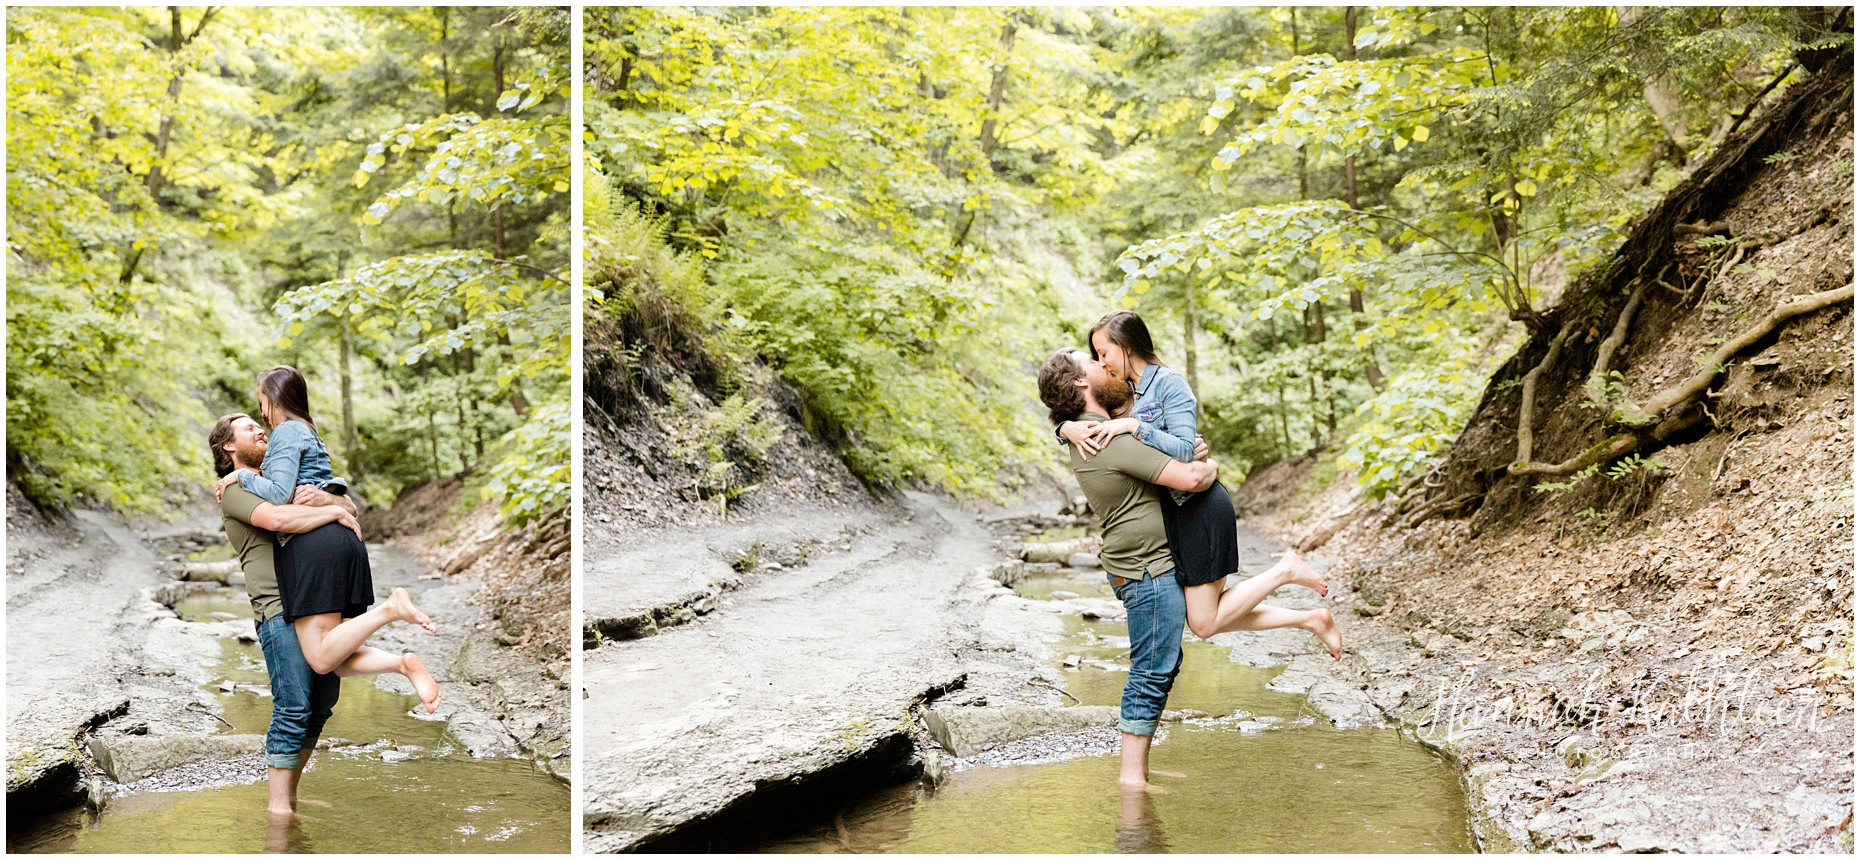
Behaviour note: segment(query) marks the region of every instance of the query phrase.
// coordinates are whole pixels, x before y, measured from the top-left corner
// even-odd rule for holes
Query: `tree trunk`
[[[1196,288],[1191,276],[1185,288],[1184,331],[1184,376],[1192,392],[1197,395],[1197,418],[1199,422],[1201,410],[1197,380],[1196,360]]]
[[[1285,387],[1283,378],[1279,377],[1275,379],[1276,396],[1278,407],[1278,415],[1280,420],[1282,447],[1282,456],[1288,456],[1292,453],[1289,426],[1288,411],[1285,396]],[[1275,353],[1282,346],[1282,341],[1278,332],[1276,318],[1269,318],[1268,323]]]
[[[160,206],[160,193],[165,187],[165,175],[162,166],[171,144],[176,112],[183,83],[183,70],[177,67],[169,81],[166,89],[167,107],[160,120],[156,137],[153,164],[145,182],[146,191],[156,206]],[[218,10],[209,6],[192,32],[183,32],[181,6],[170,6],[170,54],[177,57],[184,48],[199,35]],[[132,248],[119,275],[119,283],[129,284],[144,254],[143,248]]]
[[[351,486],[359,487],[363,478],[363,470],[360,464],[358,436],[354,415],[351,372],[352,336],[348,315],[346,311],[338,315],[339,327],[339,373],[346,465],[348,469]],[[344,251],[338,254],[337,279],[342,279],[345,275],[348,252]]]
[[[452,82],[449,61],[450,52],[445,44],[449,37],[449,17],[450,7],[442,6],[438,7],[439,13],[440,28],[438,52],[441,60],[442,82],[442,105],[444,113],[450,114],[452,110]]]
[[[1331,382],[1332,376],[1330,371],[1323,363],[1321,349],[1318,357],[1319,367],[1320,387],[1324,400],[1327,434],[1334,435],[1336,427],[1336,416]],[[1322,345],[1327,338],[1327,330],[1322,300],[1313,305],[1314,332],[1316,344]]]
[[[1359,208],[1358,201],[1355,158],[1353,153],[1345,155],[1344,164],[1344,198],[1347,205],[1353,209]],[[1354,62],[1358,59],[1355,43],[1356,33],[1356,6],[1346,6],[1344,15],[1345,33],[1345,56],[1347,61]]]
[[[1322,436],[1320,431],[1319,410],[1320,397],[1319,392],[1319,373],[1307,369],[1308,394],[1311,413],[1311,435],[1313,449],[1322,444]],[[1306,308],[1301,317],[1302,340],[1305,345],[1312,346],[1322,342],[1317,330],[1319,326],[1312,323],[1313,309],[1319,306],[1315,304]],[[1314,360],[1317,351],[1313,350]]]
[[[1004,101],[1005,91],[1009,70],[1009,57],[1013,48],[1021,14],[1017,9],[1004,24],[1001,32],[999,59],[993,68],[985,115],[982,123],[978,142],[986,165],[992,171],[993,167],[992,156],[998,145],[997,129],[1000,110]],[[964,244],[978,216],[979,209],[972,209],[964,213],[952,245],[958,249]]]
[[[1351,209],[1360,209],[1357,184],[1356,165],[1354,154],[1349,154],[1344,159],[1344,200]],[[1359,59],[1355,42],[1357,31],[1356,6],[1346,6],[1344,19],[1345,27],[1345,52],[1347,60],[1353,62]],[[1360,333],[1364,328],[1366,303],[1360,287],[1352,287],[1349,297],[1353,329]],[[1363,368],[1365,378],[1375,391],[1380,391],[1383,386],[1383,376],[1371,342]]]
[[[1384,380],[1375,352],[1375,345],[1372,340],[1367,348],[1363,369],[1366,381],[1378,392],[1383,389]],[[1351,289],[1350,301],[1353,329],[1357,332],[1363,331],[1366,315],[1366,308],[1361,288]]]
[[[1665,148],[1667,156],[1678,166],[1683,168],[1688,160],[1688,142],[1690,134],[1683,112],[1683,105],[1677,92],[1678,84],[1669,72],[1662,71],[1643,82],[1643,95],[1650,109],[1666,134]],[[1642,18],[1643,8],[1636,6],[1617,6],[1616,11],[1618,21],[1624,28],[1632,25]]]
[[[493,52],[493,74],[494,78],[493,107],[505,88],[505,42],[501,30],[497,35]],[[494,254],[497,259],[505,259],[506,234],[503,206],[499,205],[491,213],[494,235]]]
[[[998,144],[997,132],[999,112],[1003,103],[1009,68],[1009,61],[1020,20],[1020,14],[1017,10],[1009,16],[1002,29],[1000,39],[1000,53],[998,61],[993,68],[987,104],[987,113],[982,124],[979,141],[984,158],[991,158]]]

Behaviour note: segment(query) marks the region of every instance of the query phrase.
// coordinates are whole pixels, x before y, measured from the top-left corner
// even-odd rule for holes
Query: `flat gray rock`
[[[1061,707],[1022,706],[974,707],[938,706],[923,711],[923,719],[933,738],[947,751],[960,758],[966,758],[1006,743],[1055,732],[1072,731],[1107,725],[1115,725],[1118,719],[1118,708],[1113,706],[1083,706]]]
[[[263,752],[265,736],[261,734],[204,735],[186,735],[90,737],[89,748],[93,757],[111,778],[119,783],[133,783],[158,772],[203,761],[230,759]]]

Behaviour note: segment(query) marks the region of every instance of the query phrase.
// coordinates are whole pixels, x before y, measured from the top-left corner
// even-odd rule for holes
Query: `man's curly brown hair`
[[[232,425],[239,419],[251,419],[246,413],[231,413],[221,417],[212,428],[208,437],[208,443],[217,477],[223,477],[233,471],[234,467],[231,454],[224,450],[224,445],[232,441],[234,435]]]
[[[1042,366],[1038,375],[1038,384],[1041,400],[1049,409],[1049,418],[1055,425],[1071,420],[1076,420],[1086,407],[1085,397],[1074,381],[1084,376],[1084,372],[1075,356],[1083,356],[1082,351],[1075,348],[1064,348],[1053,354]]]

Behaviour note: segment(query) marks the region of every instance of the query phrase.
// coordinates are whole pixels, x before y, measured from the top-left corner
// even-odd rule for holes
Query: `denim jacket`
[[[1197,428],[1197,402],[1184,377],[1176,371],[1152,362],[1146,368],[1135,387],[1136,401],[1130,413],[1139,423],[1134,435],[1139,441],[1182,462],[1192,462]],[[1178,506],[1182,505],[1194,494],[1170,488],[1169,497]]]
[[[244,470],[239,471],[239,482],[242,487],[272,504],[291,505],[296,485],[305,484],[323,487],[333,480],[331,461],[326,449],[311,427],[299,420],[290,419],[270,431],[266,455],[261,465],[262,474]]]
[[[1183,463],[1192,462],[1197,431],[1197,402],[1185,379],[1180,373],[1156,363],[1149,363],[1134,388],[1136,401],[1129,415],[1139,421],[1135,434],[1139,441]]]

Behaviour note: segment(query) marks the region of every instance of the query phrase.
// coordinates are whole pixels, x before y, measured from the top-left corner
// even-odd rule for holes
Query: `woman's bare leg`
[[[1257,607],[1237,619],[1235,630],[1254,631],[1289,628],[1298,628],[1307,630],[1320,638],[1336,659],[1341,657],[1341,632],[1329,610],[1324,608],[1300,611],[1266,605]]]
[[[415,607],[404,588],[395,588],[388,600],[355,617],[343,621],[338,613],[326,613],[298,618],[294,624],[305,658],[315,672],[322,673],[333,672],[361,648],[369,637],[383,626],[394,621],[408,621],[433,632],[437,626]]]
[[[436,712],[441,697],[439,686],[417,655],[410,653],[398,656],[380,649],[364,646],[351,655],[348,660],[336,669],[336,674],[343,677],[391,673],[400,674],[408,678],[430,713]]]
[[[1323,594],[1327,594],[1328,587],[1322,576],[1306,564],[1296,552],[1288,550],[1274,566],[1263,573],[1237,583],[1233,588],[1222,591],[1222,581],[1187,587],[1184,591],[1189,629],[1199,638],[1206,639],[1219,633],[1247,629],[1236,626],[1241,618],[1251,611],[1273,591],[1285,585],[1301,585]]]

